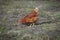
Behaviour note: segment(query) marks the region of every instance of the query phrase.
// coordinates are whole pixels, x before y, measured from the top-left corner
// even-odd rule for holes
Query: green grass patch
[[[42,30],[47,30],[45,29],[50,30],[54,30],[56,28],[56,24],[54,23],[55,24],[50,23],[52,24],[42,24]]]

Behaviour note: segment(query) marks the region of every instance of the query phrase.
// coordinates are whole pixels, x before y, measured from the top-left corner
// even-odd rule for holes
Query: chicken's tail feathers
[[[24,23],[24,20],[20,19],[22,20],[18,20],[18,23]]]
[[[22,20],[18,20],[18,23],[22,23]]]

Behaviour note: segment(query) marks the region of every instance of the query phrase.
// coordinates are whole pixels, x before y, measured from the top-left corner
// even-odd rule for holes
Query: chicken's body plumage
[[[18,22],[24,24],[25,23],[29,23],[31,25],[37,21],[38,17],[38,9],[35,9],[33,11],[22,19],[18,20]],[[37,10],[37,12],[35,11]]]

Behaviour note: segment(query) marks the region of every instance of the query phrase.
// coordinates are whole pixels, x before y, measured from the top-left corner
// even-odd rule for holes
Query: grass
[[[42,27],[43,30],[54,30],[56,28],[56,24],[54,23],[55,24],[50,23],[52,24],[43,24]]]
[[[20,28],[18,30],[13,30],[15,28],[15,25],[17,25],[16,28],[17,26],[21,26],[21,25],[17,25],[17,20],[21,17],[22,18],[22,16],[20,16],[18,17],[18,15],[23,14],[26,15],[27,13],[31,12],[31,11],[34,7],[36,7],[36,6],[40,6],[40,4],[42,4],[42,7],[39,9],[39,12],[40,14],[39,14],[39,17],[42,17],[45,18],[46,20],[52,20],[50,19],[50,16],[43,12],[44,10],[47,10],[49,8],[53,6],[59,6],[60,5],[60,3],[59,4],[54,2],[48,2],[48,1],[45,1],[41,3],[36,1],[31,2],[31,1],[26,2],[26,1],[24,2],[24,1],[14,1],[13,3],[7,5],[2,5],[2,6],[5,12],[3,14],[0,14],[3,15],[0,19],[1,19],[1,23],[0,24],[2,24],[2,25],[0,25],[0,32],[9,32],[9,31],[13,31],[11,33],[7,34],[11,39],[10,40],[14,40],[15,38],[16,40],[21,40],[22,37],[22,40],[48,40],[47,37],[48,34],[45,33],[49,31],[53,31],[56,30],[56,28],[59,26],[56,26],[56,23],[51,23],[49,24],[47,23],[47,24],[36,25],[36,27],[32,27],[32,28],[27,28],[28,26],[23,28]],[[59,11],[57,12],[57,11],[56,12],[53,12],[51,13],[54,16],[56,20],[57,19],[57,21],[60,20],[60,12]],[[12,27],[12,29],[9,30],[9,31],[6,29],[6,27]],[[60,40],[60,36],[59,36],[55,39]],[[2,38],[3,39],[3,37],[6,38],[4,37],[4,34],[2,35],[3,36]],[[57,22],[58,24],[60,24],[60,22]],[[17,33],[17,34],[14,34],[14,33]],[[5,16],[4,14],[6,14]],[[14,15],[16,15],[15,17]],[[16,35],[18,35],[17,37]],[[5,13],[5,12],[7,12]],[[7,36],[5,35],[5,36]],[[40,3],[40,4],[39,3]],[[39,4],[39,5],[38,4]],[[3,10],[2,10],[3,11]],[[40,21],[39,21],[40,22]],[[41,29],[42,28],[42,29]],[[60,29],[60,28],[59,29]],[[40,29],[41,29],[41,30]],[[38,33],[37,33],[38,32]],[[51,32],[52,33],[52,32]],[[1,34],[0,34],[1,35]],[[11,36],[10,35],[11,35]],[[13,36],[12,36],[13,35]],[[14,35],[15,35],[15,36]],[[46,37],[45,37],[46,36]],[[8,37],[7,38],[8,38]]]

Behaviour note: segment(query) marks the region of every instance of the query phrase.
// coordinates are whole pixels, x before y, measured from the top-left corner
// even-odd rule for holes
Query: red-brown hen
[[[34,26],[34,24],[38,19],[38,8],[34,8],[31,13],[30,13],[26,16],[23,18],[18,20],[19,23],[24,24],[28,23],[30,26],[30,28],[33,24]]]

